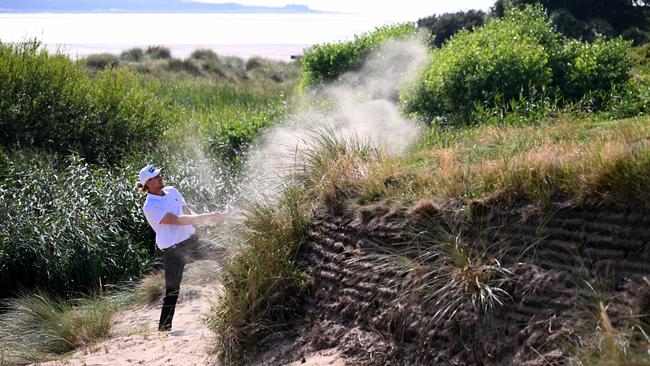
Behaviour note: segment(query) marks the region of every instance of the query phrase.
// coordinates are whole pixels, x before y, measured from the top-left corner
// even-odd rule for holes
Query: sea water
[[[261,56],[276,59],[289,60],[291,56],[301,54],[305,48],[315,44],[353,39],[354,35],[369,31],[380,25],[396,22],[386,17],[368,16],[356,14],[321,13],[317,14],[188,14],[78,13],[65,14],[51,13],[16,14],[0,13],[0,42],[17,42],[38,38],[50,51],[61,50],[74,58],[96,53],[108,52],[118,54],[122,51],[134,47],[146,47],[150,45],[161,45],[170,48],[174,57],[185,58],[194,50],[200,48],[209,48],[222,55],[232,55],[242,57]]]

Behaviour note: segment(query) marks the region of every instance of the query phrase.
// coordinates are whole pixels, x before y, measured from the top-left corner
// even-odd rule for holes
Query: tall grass
[[[0,59],[8,62],[9,82],[24,88],[24,105],[30,108],[21,118],[45,118],[42,127],[22,135],[10,129],[5,137],[16,151],[0,151],[0,263],[3,267],[0,287],[6,294],[20,287],[40,286],[57,294],[93,289],[101,281],[106,284],[141,275],[149,270],[155,258],[153,235],[140,210],[143,197],[133,192],[134,174],[147,162],[163,167],[167,184],[177,186],[196,209],[222,209],[228,197],[234,194],[237,171],[247,147],[259,133],[283,115],[286,93],[273,87],[268,90],[245,86],[217,85],[210,81],[183,80],[176,82],[137,76],[125,70],[110,70],[90,78],[65,57],[48,55],[36,43],[2,47],[4,54]],[[75,103],[85,88],[93,88],[83,101],[96,118],[97,125],[84,124],[56,113],[43,116],[34,106],[42,102],[50,109],[64,111],[68,95]],[[13,104],[17,99],[3,95],[0,100],[7,108],[3,112],[12,113],[22,107]],[[47,78],[54,80],[62,89],[53,89]],[[1,121],[19,126],[17,118]],[[68,149],[77,150],[82,156],[68,155]],[[144,146],[134,141],[139,136],[153,136],[141,140]],[[76,140],[66,140],[69,135],[78,133]],[[18,65],[19,55],[29,62]],[[60,155],[42,150],[63,151]],[[110,162],[109,166],[97,166],[101,162]],[[184,121],[177,124],[170,119]],[[74,113],[73,108],[64,113]]]
[[[632,198],[636,202],[647,202],[649,157],[647,151],[649,134],[647,117],[640,118],[612,121],[578,120],[567,118],[534,126],[489,126],[440,130],[430,136],[429,147],[423,146],[413,154],[391,159],[383,158],[373,164],[371,170],[366,163],[354,163],[344,171],[363,171],[363,175],[339,174],[338,191],[352,188],[358,193],[351,198],[365,202],[388,198],[413,202],[422,197],[457,197],[470,199],[498,193],[505,203],[521,200],[535,202],[545,206],[554,199],[573,198],[579,201],[594,198],[617,202],[626,202]]]
[[[355,137],[348,138],[341,136],[334,131],[326,130],[313,130],[310,137],[306,138],[310,145],[298,152],[294,174],[295,178],[304,189],[306,194],[329,207],[334,207],[348,199],[356,196],[364,185],[370,171],[379,167],[379,163],[384,155],[381,149],[375,148]]]
[[[650,338],[648,334],[648,315],[644,306],[649,284],[645,278],[643,282],[634,284],[635,290],[641,301],[629,303],[620,298],[610,296],[610,285],[602,284],[603,279],[609,282],[609,279],[596,277],[588,280],[580,280],[578,286],[584,289],[580,296],[576,296],[571,314],[572,318],[570,327],[574,329],[571,336],[556,344],[569,355],[568,363],[579,365],[647,365],[649,360],[648,349]]]
[[[200,146],[216,159],[239,168],[244,161],[246,153],[252,141],[267,128],[282,118],[286,112],[286,101],[292,91],[272,86],[262,89],[244,85],[221,85],[203,81],[181,81],[177,82],[163,82],[159,91],[180,109],[182,118],[187,122],[167,131],[168,139],[175,140],[182,140],[188,135],[197,135]]]
[[[122,170],[96,167],[73,155],[64,159],[48,154],[24,150],[9,154],[0,183],[0,290],[7,296],[20,287],[31,288],[37,286],[56,294],[96,289],[100,282],[105,284],[141,275],[150,268],[153,257],[153,235],[140,211],[140,196],[132,190],[135,167],[129,165]]]
[[[296,255],[305,239],[310,221],[308,205],[299,188],[292,186],[286,189],[279,202],[254,201],[244,213],[243,225],[239,229],[234,239],[232,256],[225,263],[221,280],[224,291],[206,319],[208,327],[217,334],[216,349],[226,363],[246,363],[264,346],[270,337],[288,329],[291,321],[299,310],[298,297],[304,287],[304,278],[294,265]]]
[[[5,302],[0,320],[0,351],[9,362],[20,363],[53,359],[60,355],[81,347],[88,347],[100,340],[108,337],[111,329],[111,319],[117,308],[108,299],[96,296],[67,300],[52,297],[44,292],[37,291],[25,293],[18,297]]]

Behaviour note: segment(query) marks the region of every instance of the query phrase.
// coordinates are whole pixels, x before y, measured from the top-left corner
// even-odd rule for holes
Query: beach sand
[[[52,366],[69,365],[73,366],[144,365],[160,366],[177,365],[219,365],[218,356],[212,353],[215,335],[207,327],[201,319],[210,310],[211,306],[217,299],[222,288],[218,281],[218,269],[215,261],[198,261],[186,267],[180,294],[175,313],[172,331],[167,333],[156,331],[162,304],[162,297],[151,304],[126,310],[116,315],[110,339],[77,351],[58,360],[33,365]],[[300,360],[288,365],[322,366],[329,365],[337,366],[345,364],[337,349],[330,349],[310,353]],[[258,364],[266,364],[261,359]]]

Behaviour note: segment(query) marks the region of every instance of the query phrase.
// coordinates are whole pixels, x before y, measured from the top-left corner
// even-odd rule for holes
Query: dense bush
[[[475,27],[483,25],[485,20],[486,15],[483,11],[471,10],[465,12],[447,13],[439,16],[435,15],[417,20],[417,27],[427,29],[432,39],[431,42],[435,47],[439,47],[461,29],[465,29],[470,30]]]
[[[170,49],[162,46],[149,46],[146,50],[145,52],[145,56],[151,59],[167,59],[171,58],[171,53]]]
[[[128,167],[122,172],[92,166],[75,156],[59,160],[54,155],[25,151],[10,154],[0,183],[0,290],[5,296],[21,287],[30,288],[35,286],[60,294],[96,288],[100,282],[105,284],[138,276],[151,267],[153,244],[152,233],[140,210],[141,198],[133,189],[133,176],[136,169]]]
[[[435,53],[431,64],[421,80],[411,89],[402,95],[406,110],[429,121],[436,118],[451,119],[450,123],[467,123],[478,108],[507,108],[510,101],[523,99],[540,100],[550,97],[567,102],[577,101],[588,94],[605,93],[628,80],[631,64],[628,54],[629,44],[618,39],[609,42],[601,39],[592,44],[571,41],[554,31],[542,8],[529,6],[521,10],[513,9],[507,12],[504,18],[495,18],[473,32],[461,31],[442,48]]]
[[[144,57],[144,51],[140,48],[132,48],[130,49],[122,52],[120,56],[120,59],[126,61],[133,62],[137,62],[141,61]]]
[[[320,84],[334,80],[346,72],[356,70],[360,68],[367,57],[376,49],[387,40],[391,38],[405,38],[414,34],[414,26],[409,23],[379,27],[371,32],[356,36],[353,40],[339,43],[329,43],[316,45],[307,50],[305,54],[301,59],[303,70],[302,85],[306,87]]]
[[[575,18],[571,12],[564,8],[561,8],[551,13],[550,17],[553,24],[559,32],[565,35],[565,36],[577,39],[586,40],[592,39],[594,35],[592,31],[586,23]]]
[[[189,58],[192,59],[200,60],[205,61],[218,59],[218,55],[213,51],[209,49],[196,49],[191,53]]]
[[[197,76],[201,74],[200,67],[190,59],[186,60],[173,59],[169,59],[167,65],[167,69],[172,72],[185,72],[189,74]]]
[[[496,15],[502,16],[504,9],[510,6],[522,6],[534,4],[539,4],[552,12],[563,8],[570,12],[576,19],[588,23],[595,19],[602,19],[605,23],[610,24],[616,30],[617,34],[630,27],[636,27],[647,30],[650,25],[648,18],[650,15],[650,2],[643,0],[497,0],[493,8]]]
[[[4,131],[0,138],[0,145],[11,149],[29,147],[42,148],[66,154],[71,150],[80,152],[88,162],[101,161],[116,162],[127,152],[137,149],[143,145],[155,143],[175,118],[171,110],[131,73],[124,69],[110,69],[99,73],[92,79],[64,55],[50,55],[35,42],[12,45],[0,45],[0,130]]]
[[[650,38],[647,33],[643,32],[639,28],[635,27],[631,27],[624,31],[621,35],[624,39],[632,41],[633,46],[638,46],[646,44],[650,42]]]
[[[264,129],[268,127],[282,115],[282,109],[276,106],[270,105],[265,108],[246,109],[231,109],[225,110],[210,123],[211,127],[208,138],[209,144],[209,148],[213,155],[228,163],[233,163],[237,165],[244,162],[246,152],[253,141]]]
[[[554,85],[565,99],[572,101],[576,101],[589,94],[608,92],[614,87],[621,86],[630,78],[629,73],[632,66],[632,62],[629,56],[629,43],[620,39],[615,39],[611,41],[606,41],[602,38],[598,38],[594,43],[587,43],[571,40],[564,43],[562,48],[551,66],[554,72]]]
[[[82,60],[82,63],[88,67],[94,69],[102,70],[108,67],[115,67],[119,66],[120,62],[120,58],[115,55],[108,53],[102,53],[100,54],[94,54],[89,56]]]

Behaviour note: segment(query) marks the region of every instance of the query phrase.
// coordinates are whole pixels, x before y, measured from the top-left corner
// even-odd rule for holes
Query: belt
[[[162,249],[162,251],[165,251],[169,249],[174,249],[178,246],[185,242],[198,239],[198,237],[196,234],[192,234],[190,237],[169,247]]]

